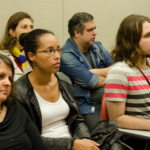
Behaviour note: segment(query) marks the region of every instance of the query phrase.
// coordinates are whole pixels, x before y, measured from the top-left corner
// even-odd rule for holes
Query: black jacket
[[[69,128],[69,131],[72,136],[72,138],[47,138],[43,137],[43,139],[48,149],[53,150],[68,150],[72,149],[72,147],[74,139],[89,138],[90,138],[90,134],[88,129],[86,125],[85,124],[83,117],[81,115],[75,99],[74,96],[72,84],[70,80],[67,76],[60,72],[59,72],[55,74],[58,79],[59,83],[59,88],[65,101],[67,102],[70,107],[70,112],[67,118],[66,119],[67,124]],[[37,127],[40,133],[41,133],[42,129],[42,118],[40,108],[32,86],[28,78],[28,73],[17,80],[16,84],[17,88],[17,99],[24,107],[29,114],[33,121]]]

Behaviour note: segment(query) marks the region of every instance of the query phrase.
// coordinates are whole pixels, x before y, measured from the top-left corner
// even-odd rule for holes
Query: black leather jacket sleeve
[[[77,139],[81,139],[85,138],[90,139],[90,134],[88,129],[86,125],[85,124],[84,120],[83,120],[82,116],[78,115],[78,116],[73,123],[73,128],[72,132],[73,134],[73,138]]]
[[[43,140],[48,149],[49,150],[72,150],[73,143],[75,139],[71,138],[54,138],[42,137]]]

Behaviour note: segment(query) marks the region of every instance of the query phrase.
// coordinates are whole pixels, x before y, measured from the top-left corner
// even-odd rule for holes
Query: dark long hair
[[[139,44],[139,42],[141,38],[143,30],[143,23],[146,21],[150,22],[150,20],[148,17],[140,15],[136,15],[134,14],[127,17],[121,22],[116,38],[116,44],[114,49],[110,52],[111,57],[114,61],[115,62],[123,61],[124,60],[130,67],[134,66],[139,67],[143,64],[143,59],[144,61],[145,56],[144,52],[140,49]]]

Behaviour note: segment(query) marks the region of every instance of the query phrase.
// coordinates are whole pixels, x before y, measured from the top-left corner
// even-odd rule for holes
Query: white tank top
[[[68,126],[65,120],[65,118],[69,115],[70,109],[68,105],[65,101],[60,92],[60,97],[58,101],[54,103],[49,102],[45,100],[34,90],[36,96],[40,106],[42,117],[42,133],[41,135],[45,137],[59,138],[60,137],[70,138],[71,136],[68,130]]]

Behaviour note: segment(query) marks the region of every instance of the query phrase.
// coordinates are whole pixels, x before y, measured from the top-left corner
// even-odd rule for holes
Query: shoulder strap
[[[115,149],[114,150],[128,150],[126,149],[131,150],[133,150],[133,148],[132,148],[128,145],[120,140],[120,137],[124,134],[117,129],[114,136],[112,138],[109,142],[109,144],[112,149],[112,150],[114,149],[111,147],[117,140],[117,143],[120,143],[122,147],[115,147]]]
[[[146,76],[142,71],[140,68],[137,68],[141,73],[149,85],[150,87],[150,83],[149,80]]]
[[[119,139],[123,134],[122,132],[121,132],[117,129],[114,135],[110,141],[109,142],[110,146],[111,145]]]

